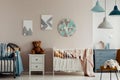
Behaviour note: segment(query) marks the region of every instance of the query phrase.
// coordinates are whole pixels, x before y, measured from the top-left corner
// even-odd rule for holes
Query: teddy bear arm
[[[40,47],[41,52],[43,52],[45,51],[41,48]]]
[[[35,50],[31,50],[31,53],[34,54],[35,54]]]

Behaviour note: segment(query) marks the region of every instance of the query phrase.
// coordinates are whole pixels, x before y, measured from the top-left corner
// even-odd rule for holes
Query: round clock
[[[58,31],[61,36],[66,37],[72,36],[75,32],[76,30],[76,26],[72,20],[70,19],[64,19],[61,21],[60,22],[58,25]]]

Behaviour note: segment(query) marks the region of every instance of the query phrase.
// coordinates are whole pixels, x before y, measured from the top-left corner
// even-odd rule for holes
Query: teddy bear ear
[[[41,43],[41,41],[37,41],[40,43]]]
[[[34,41],[31,43],[34,44],[36,42]]]

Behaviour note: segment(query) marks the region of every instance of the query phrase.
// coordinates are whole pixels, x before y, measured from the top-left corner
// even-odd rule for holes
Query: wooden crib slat
[[[7,58],[7,65],[6,63],[7,67],[7,73],[8,71],[9,63]]]
[[[6,72],[5,60],[4,58],[4,69],[3,73],[5,71]]]
[[[1,65],[0,66],[0,71],[2,71],[2,61],[0,60]]]
[[[10,72],[12,72],[11,68],[12,68],[11,62],[14,60],[10,60]],[[10,48],[10,54],[12,52]]]
[[[0,58],[1,62],[1,66],[0,64],[1,70],[0,70],[2,73],[2,54],[1,47],[0,48],[0,53],[1,57],[0,55],[1,59]],[[1,42],[0,45],[1,46]]]
[[[14,53],[13,64],[13,74],[15,79],[16,77],[15,73],[16,71],[15,61],[16,61],[15,55]]]
[[[10,72],[12,72],[11,67],[12,66],[11,63],[12,60],[10,60]],[[10,48],[10,52],[11,54],[11,50]]]

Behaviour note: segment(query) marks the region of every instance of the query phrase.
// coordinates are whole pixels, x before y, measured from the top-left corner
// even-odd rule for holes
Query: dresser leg
[[[45,74],[43,70],[43,76]]]
[[[102,80],[102,69],[101,71],[100,80]]]
[[[29,75],[31,75],[31,71],[29,71]]]
[[[111,70],[110,73],[110,80],[112,80],[111,77]]]
[[[117,71],[115,71],[116,76],[117,80],[119,80],[117,73]]]

